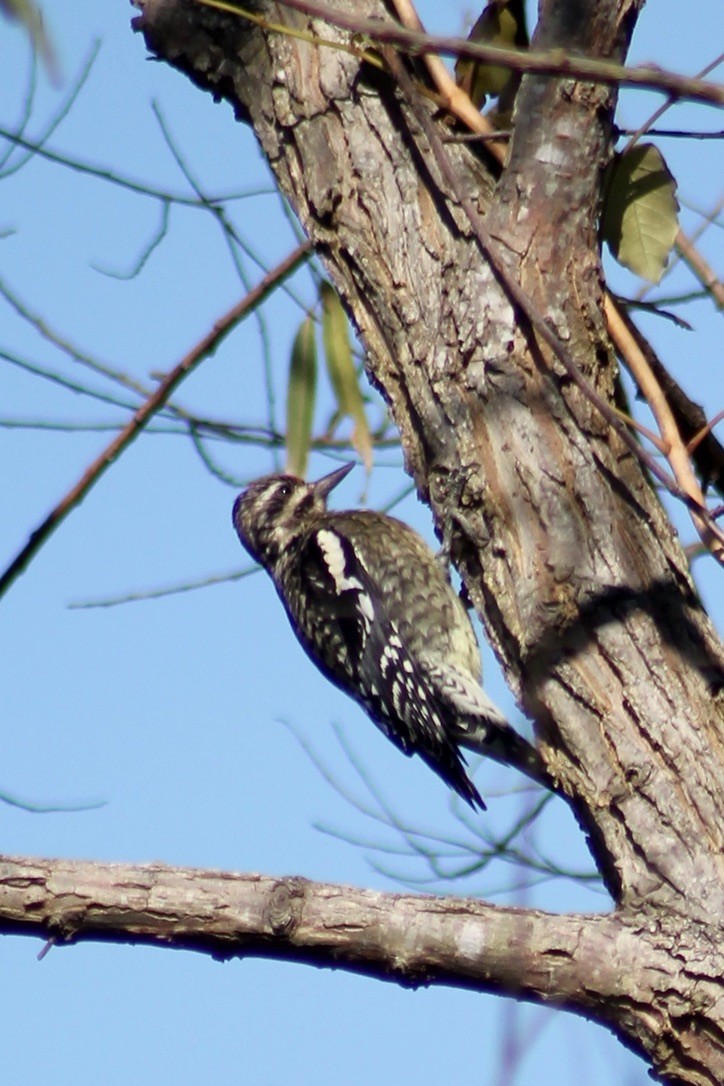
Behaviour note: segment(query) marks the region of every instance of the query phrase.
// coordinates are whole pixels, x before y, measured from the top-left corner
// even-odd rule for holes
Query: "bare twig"
[[[720,140],[724,139],[724,129],[708,131],[704,131],[685,129],[673,129],[649,128],[648,134],[662,138],[705,140]],[[637,134],[638,130],[617,127],[616,130],[619,136],[632,136]]]
[[[649,365],[644,353],[622,319],[612,298],[607,295],[604,302],[609,328],[613,330],[614,341],[621,344],[635,380],[645,397],[656,419],[660,434],[667,447],[666,455],[678,483],[694,504],[689,503],[689,510],[695,527],[703,543],[716,558],[724,564],[724,535],[714,523],[705,505],[704,497],[691,464],[688,451],[683,442],[666,396]]]
[[[310,0],[283,0],[284,5],[358,34],[365,34],[379,43],[397,46],[412,54],[423,55],[431,53],[470,58],[521,72],[562,76],[615,86],[631,86],[667,93],[677,97],[719,105],[724,104],[724,85],[684,76],[655,67],[626,67],[611,62],[578,56],[573,57],[558,49],[543,52],[495,47],[472,42],[456,37],[425,34],[374,19],[363,19]],[[226,11],[241,10],[242,4],[218,3],[214,0],[198,0],[208,6],[221,7]]]
[[[718,277],[692,242],[683,231],[679,229],[675,241],[675,245],[681,257],[705,289],[713,298],[719,310],[724,308],[724,283]]]
[[[635,143],[645,134],[651,131],[653,126],[676,102],[678,96],[671,94],[668,98],[661,106],[657,108],[638,130],[633,133],[621,152],[624,154],[631,150]],[[721,64],[724,59],[724,54],[721,54],[698,72],[695,78],[700,80]]]
[[[85,601],[72,601],[67,605],[70,610],[109,608],[135,602],[152,600],[189,592],[219,584],[223,584],[242,579],[255,573],[259,567],[254,565],[240,570],[215,575],[207,576],[202,579],[156,589],[142,590],[127,593],[123,595]]]
[[[73,508],[78,505],[105,471],[141,432],[146,424],[164,405],[177,385],[205,358],[213,352],[239,321],[253,311],[283,279],[290,274],[305,260],[311,249],[311,242],[304,242],[293,251],[235,306],[215,322],[212,328],[190,352],[167,374],[153,394],[140,406],[126,426],[89,467],[79,480],[32,533],[27,542],[0,577],[0,598],[24,570],[37,552]]]
[[[620,353],[627,350],[630,339],[634,340],[638,351],[644,354],[648,366],[665,395],[668,404],[675,417],[678,430],[701,479],[704,490],[711,486],[724,496],[724,449],[712,431],[718,419],[709,423],[701,406],[691,400],[670,374],[639,330],[624,307],[616,304],[617,321],[612,321],[609,331]],[[635,364],[630,366],[624,352],[622,358],[635,380]],[[617,336],[617,328],[622,321],[626,330],[626,336]]]
[[[713,430],[724,418],[724,409],[710,420],[702,428],[687,444],[687,450],[693,454],[700,445]],[[713,509],[711,516],[715,516],[715,512]]]
[[[74,171],[120,187],[137,195],[152,197],[164,203],[170,203],[192,208],[205,208],[207,203],[221,204],[229,201],[273,194],[274,190],[268,185],[206,197],[206,203],[195,196],[191,196],[168,189],[161,189],[124,175],[115,170],[93,164],[47,148],[41,140],[30,140],[18,132],[0,126],[0,138],[29,151],[31,155],[65,167]]]
[[[22,799],[3,790],[0,794],[0,802],[12,807],[34,814],[65,813],[82,813],[100,809],[106,805],[106,800],[97,800],[74,804],[67,803],[59,804],[42,804]]]

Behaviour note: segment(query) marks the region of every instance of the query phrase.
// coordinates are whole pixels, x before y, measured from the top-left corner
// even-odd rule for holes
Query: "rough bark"
[[[709,1063],[711,1073],[688,1081],[713,1084],[724,1076],[724,1053],[702,1029],[703,1016],[673,1002],[669,986],[671,936],[664,938],[633,914],[558,916],[535,910],[495,907],[473,900],[392,894],[343,886],[320,884],[301,878],[278,878],[194,869],[176,869],[157,864],[132,865],[0,857],[1,932],[45,935],[52,944],[94,940],[193,949],[220,959],[262,957],[344,969],[409,986],[443,984],[511,995],[569,1009],[608,1024],[626,1043],[654,1053],[660,1069],[679,1064],[684,1054],[690,1066]],[[701,963],[688,983],[695,984],[699,999],[712,1003],[720,997],[720,975]]]
[[[456,199],[440,175],[423,133],[392,80],[345,52],[276,33],[185,0],[138,0],[143,12],[137,24],[152,51],[231,104],[239,118],[251,124],[284,192],[349,307],[368,350],[368,372],[395,414],[410,471],[440,526],[452,522],[455,558],[513,688],[535,721],[542,752],[578,814],[618,908],[613,918],[549,918],[517,913],[531,950],[513,978],[511,962],[489,962],[472,977],[454,953],[442,968],[431,947],[442,916],[474,913],[481,925],[505,922],[511,911],[428,899],[385,898],[392,940],[399,908],[418,908],[417,943],[399,959],[438,979],[562,1002],[614,1028],[670,1082],[715,1083],[723,1079],[724,989],[722,978],[724,775],[721,650],[696,595],[678,542],[641,465],[532,334],[492,271]],[[601,310],[602,282],[595,223],[601,172],[608,154],[614,97],[609,87],[528,75],[522,82],[509,161],[502,175],[484,153],[451,144],[448,152],[465,193],[476,201],[511,271],[578,360],[581,371],[600,394],[612,398],[617,373]],[[543,4],[536,44],[622,60],[638,7],[632,2],[558,2]],[[375,918],[346,931],[349,948],[320,950],[313,931],[292,921],[299,956],[365,967],[364,949],[383,923],[378,895],[329,891],[336,904],[375,900]],[[349,34],[265,1],[254,11],[332,41],[349,41]],[[377,1],[334,0],[346,12],[389,18]],[[386,975],[392,961],[378,944],[373,969]],[[560,948],[557,933],[575,931],[575,951]],[[112,937],[131,930],[119,920]],[[289,953],[272,940],[270,952]]]

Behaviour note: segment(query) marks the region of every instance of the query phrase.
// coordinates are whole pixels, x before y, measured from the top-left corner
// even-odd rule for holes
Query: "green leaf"
[[[291,354],[287,392],[286,461],[286,471],[300,477],[305,478],[311,441],[313,419],[316,396],[317,355],[314,322],[311,317],[307,317],[300,326],[294,341]]]
[[[364,409],[364,402],[352,353],[347,317],[337,293],[329,282],[323,282],[320,291],[322,303],[322,331],[326,365],[337,401],[340,414],[351,418],[353,423],[352,443],[365,464],[368,474],[372,466],[372,438]]]
[[[610,167],[601,224],[601,235],[618,261],[635,273],[655,284],[662,279],[678,230],[678,202],[676,198],[676,183],[658,149],[652,144],[636,144],[631,150],[616,156]]]
[[[529,44],[523,0],[494,0],[485,7],[466,40],[470,42],[508,48],[513,47],[525,48]],[[520,74],[494,64],[484,63],[460,57],[454,66],[457,84],[467,93],[477,108],[481,108],[487,96],[499,96],[511,81],[517,86],[520,80]]]

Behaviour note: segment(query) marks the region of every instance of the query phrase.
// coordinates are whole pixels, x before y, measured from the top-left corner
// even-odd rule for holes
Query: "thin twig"
[[[194,191],[202,206],[207,208],[219,226],[236,271],[245,290],[251,290],[251,284],[240,256],[236,250],[237,246],[248,253],[248,247],[237,233],[229,219],[225,207],[213,204],[203,189],[201,183],[192,172],[190,166],[180,148],[172,136],[170,127],[158,103],[154,100],[152,108],[165,142],[177,165],[188,183]],[[260,337],[268,416],[268,425],[271,430],[276,430],[274,393],[272,380],[271,345],[266,321],[262,312],[257,309],[254,314]]]
[[[711,486],[724,497],[724,448],[712,431],[712,426],[708,424],[706,414],[700,405],[691,400],[665,367],[635,324],[624,304],[617,306],[617,311],[627,330],[645,356],[648,364],[664,394],[676,420],[678,429],[690,455],[704,490]],[[620,345],[625,350],[629,337]],[[611,330],[612,337],[616,330],[615,323]],[[693,440],[701,434],[699,443]]]
[[[457,37],[430,35],[375,19],[364,19],[310,0],[283,0],[284,5],[307,15],[323,19],[333,25],[368,37],[381,44],[395,45],[414,55],[441,54],[478,60],[516,71],[566,77],[614,86],[631,86],[671,94],[677,97],[719,105],[724,104],[724,85],[684,76],[655,67],[627,67],[610,62],[581,56],[568,56],[561,48],[542,52],[520,49],[496,47],[468,41]],[[223,4],[226,10],[240,9],[242,4]],[[208,6],[218,6],[211,0],[198,0]]]
[[[25,147],[32,152],[24,156],[20,155],[16,161],[10,163],[10,158],[15,148],[13,143],[6,153],[0,156],[0,177],[5,178],[15,173],[22,168],[45,143],[68,115],[89,78],[94,64],[99,54],[101,43],[97,38],[92,44],[87,57],[82,63],[78,74],[65,97],[41,135],[36,138],[34,148]],[[33,77],[31,81],[31,90],[23,117],[17,129],[19,139],[13,142],[22,144],[22,135],[26,130],[32,116],[34,95],[36,87],[35,76],[36,69],[33,63]]]
[[[132,592],[117,596],[85,601],[72,601],[67,605],[69,610],[104,609],[135,602],[153,600],[206,588],[218,584],[224,584],[242,579],[255,573],[259,568],[256,564],[245,569],[208,576],[200,580],[154,589]]]
[[[724,418],[724,409],[706,423],[706,424],[687,444],[687,451],[692,454],[702,442]],[[712,517],[716,516],[714,511],[711,512]]]
[[[716,274],[686,234],[680,229],[677,234],[675,241],[676,248],[681,257],[705,289],[713,298],[719,310],[724,308],[724,282],[718,279]]]
[[[311,242],[306,241],[294,250],[235,306],[215,322],[212,328],[190,352],[167,374],[153,394],[139,407],[128,424],[89,467],[79,480],[32,533],[27,542],[0,577],[0,599],[24,570],[40,548],[73,508],[78,505],[101,476],[141,432],[146,424],[164,405],[177,385],[205,358],[213,352],[239,321],[253,311],[283,279],[294,271],[307,257],[311,249]]]
[[[195,209],[207,207],[197,197],[158,188],[123,175],[109,168],[101,167],[46,148],[41,141],[28,139],[18,132],[0,126],[0,137],[31,152],[32,156],[40,158],[105,182],[111,183],[137,195],[151,197],[165,203],[171,203]],[[274,190],[269,186],[258,186],[253,188],[207,197],[207,202],[217,205],[233,200],[247,199],[252,197],[274,195]]]
[[[621,153],[625,154],[630,151],[638,140],[644,135],[651,131],[652,127],[676,102],[678,96],[671,94],[663,104],[657,108],[643,124],[640,128],[635,131],[625,145]],[[720,55],[698,72],[694,78],[701,79],[721,64],[724,59],[724,53]]]
[[[698,511],[694,505],[689,504],[689,511],[695,527],[703,543],[718,560],[724,564],[724,535],[712,520],[706,507],[704,497],[691,464],[688,451],[683,442],[666,396],[653,373],[643,352],[621,317],[613,299],[606,295],[604,302],[609,328],[614,328],[616,341],[621,343],[633,376],[646,399],[655,417],[661,436],[667,447],[666,455],[678,483],[692,501],[702,508]]]
[[[724,139],[724,129],[712,131],[701,131],[685,129],[671,129],[649,128],[647,134],[661,138],[687,139],[702,140],[720,140]],[[639,130],[617,127],[616,129],[618,136],[635,136]]]

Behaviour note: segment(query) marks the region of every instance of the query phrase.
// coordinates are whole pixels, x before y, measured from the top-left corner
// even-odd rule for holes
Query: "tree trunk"
[[[318,40],[349,43],[351,34],[272,2],[253,3],[254,14],[306,33],[291,37],[187,0],[136,0],[143,13],[136,21],[151,51],[233,106],[237,117],[251,124],[276,177],[350,310],[366,347],[368,374],[388,403],[399,428],[408,466],[439,527],[452,525],[453,555],[510,683],[535,723],[542,753],[578,815],[618,909],[612,918],[557,918],[574,926],[578,974],[562,1002],[610,1026],[647,1057],[665,1081],[714,1084],[724,1080],[723,819],[722,653],[693,587],[681,549],[641,463],[536,336],[489,263],[454,190],[441,172],[416,113],[390,75]],[[458,185],[480,210],[506,267],[574,356],[589,385],[612,402],[617,364],[606,332],[596,222],[602,171],[609,153],[615,91],[600,85],[528,74],[521,83],[508,162],[502,172],[482,148],[446,143]],[[622,61],[639,6],[619,0],[544,3],[534,45]],[[555,955],[572,953],[542,939],[533,945],[540,965],[535,984],[507,983],[505,969],[474,985],[560,1001]],[[349,16],[391,18],[377,0],[334,0],[334,8]],[[619,988],[610,983],[609,951],[615,958]],[[424,103],[439,130],[445,123]]]

